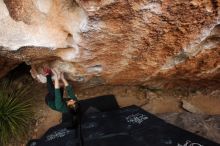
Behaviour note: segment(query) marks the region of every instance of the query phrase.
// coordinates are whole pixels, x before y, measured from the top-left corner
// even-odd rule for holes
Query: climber
[[[64,77],[64,74],[62,73],[59,74],[57,70],[53,69],[52,71],[49,69],[44,69],[45,74],[47,79],[47,87],[49,92],[46,97],[46,102],[48,106],[54,110],[64,113],[66,113],[75,108],[76,108],[76,104],[77,100],[76,96],[74,95],[72,87],[68,83]],[[69,98],[63,98],[63,94],[64,90],[63,85],[64,84],[68,97]],[[51,77],[52,73],[54,74],[55,86],[54,88],[54,86]],[[62,82],[58,81],[61,79]]]
[[[52,109],[60,112],[63,113],[62,118],[62,123],[69,123],[67,124],[70,128],[72,124],[73,125],[76,125],[77,121],[76,116],[78,107],[77,100],[76,96],[75,96],[72,88],[71,85],[69,85],[64,76],[64,73],[57,73],[59,72],[55,69],[49,70],[51,69],[45,68],[44,67],[44,72],[47,79],[47,83],[48,93],[45,98],[46,104]],[[68,97],[69,98],[63,98],[64,88],[64,85],[67,93]],[[53,84],[51,76],[54,75],[54,84]],[[59,81],[61,80],[62,82]]]

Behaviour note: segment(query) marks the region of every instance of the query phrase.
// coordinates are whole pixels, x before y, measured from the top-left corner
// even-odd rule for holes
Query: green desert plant
[[[12,139],[18,139],[26,133],[28,129],[29,123],[31,119],[32,115],[31,105],[30,102],[30,97],[28,100],[27,96],[29,93],[30,86],[23,86],[18,88],[14,83],[13,85],[13,81],[9,80],[10,81],[1,81],[0,88],[0,145],[5,145]]]

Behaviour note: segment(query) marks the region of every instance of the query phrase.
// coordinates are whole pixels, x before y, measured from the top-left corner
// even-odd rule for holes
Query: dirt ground
[[[187,130],[214,141],[220,144],[220,114],[219,107],[220,103],[219,90],[209,91],[196,91],[188,93],[187,94],[185,90],[181,89],[170,90],[154,89],[145,88],[137,86],[99,86],[94,88],[86,89],[77,89],[76,94],[79,100],[90,98],[103,95],[112,94],[116,96],[116,99],[121,108],[122,107],[135,104],[141,107],[145,110],[154,114],[168,122]],[[30,139],[36,139],[41,137],[47,130],[49,128],[60,123],[61,119],[61,113],[51,110],[45,103],[44,97],[47,93],[46,85],[33,81],[31,97],[33,98],[33,108],[34,112],[32,124],[30,126],[30,130],[27,136],[23,139],[11,145],[21,146],[25,145]]]
[[[53,110],[48,107],[45,103],[45,99],[44,99],[47,92],[45,85],[40,85],[40,83],[37,87],[36,85],[37,89],[33,93],[35,106],[34,105],[35,117],[36,121],[34,131],[32,135],[32,139],[36,139],[41,137],[48,129],[49,128],[54,126],[60,123],[61,119],[61,113]]]

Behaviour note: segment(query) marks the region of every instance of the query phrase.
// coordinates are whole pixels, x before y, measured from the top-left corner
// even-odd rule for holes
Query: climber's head
[[[72,99],[70,99],[66,101],[67,105],[67,107],[71,109],[75,107],[75,105],[76,101]]]

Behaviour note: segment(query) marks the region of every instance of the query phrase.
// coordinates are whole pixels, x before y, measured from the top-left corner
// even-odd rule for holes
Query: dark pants
[[[79,113],[77,112],[73,112],[69,111],[68,113],[63,113],[62,116],[62,123],[61,124],[68,128],[76,128],[80,122],[78,121],[80,120]]]

